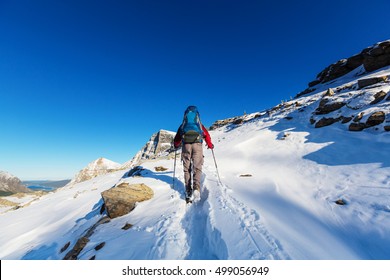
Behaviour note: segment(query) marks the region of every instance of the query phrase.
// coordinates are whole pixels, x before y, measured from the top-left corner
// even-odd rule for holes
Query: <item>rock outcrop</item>
[[[121,184],[103,192],[101,194],[104,201],[105,208],[108,215],[111,219],[125,215],[132,211],[135,207],[136,203],[151,199],[154,194],[151,188],[144,184],[135,184],[121,183]]]
[[[130,169],[135,166],[139,165],[145,160],[152,160],[158,158],[165,157],[163,156],[168,156],[173,152],[172,147],[173,140],[175,135],[175,132],[164,130],[160,130],[160,131],[152,135],[148,142],[145,145],[131,160],[123,164],[121,168],[124,169]]]
[[[345,75],[358,67],[363,65],[366,72],[371,72],[379,69],[386,66],[390,65],[390,40],[386,40],[388,41],[381,42],[374,45],[365,49],[360,53],[356,55],[350,57],[346,59],[342,59],[332,64],[327,67],[317,75],[316,80],[309,83],[309,87],[313,87],[318,84],[328,82]]]

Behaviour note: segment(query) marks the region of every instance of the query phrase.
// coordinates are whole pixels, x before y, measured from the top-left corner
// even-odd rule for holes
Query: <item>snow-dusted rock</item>
[[[4,171],[0,171],[0,190],[1,192],[12,193],[22,193],[30,192],[32,191],[22,185],[21,180],[17,177],[9,173]]]
[[[139,184],[135,184],[121,183],[121,184],[103,192],[102,193],[102,197],[104,201],[106,210],[108,215],[111,219],[125,215],[132,211],[135,207],[136,203],[151,199],[154,193],[152,189],[143,183]]]
[[[153,134],[149,140],[141,150],[129,161],[123,164],[121,168],[124,169],[129,169],[141,164],[143,161],[157,158],[167,156],[172,152],[171,148],[175,133],[170,131],[165,130],[161,130],[154,134]]]
[[[121,166],[121,164],[112,161],[105,158],[100,158],[96,160],[95,160],[90,163],[83,169],[73,178],[69,184],[73,184],[78,183],[89,180],[95,177],[102,175],[119,170]]]

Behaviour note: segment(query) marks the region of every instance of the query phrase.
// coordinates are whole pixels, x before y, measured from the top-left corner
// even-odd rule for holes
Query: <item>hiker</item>
[[[202,143],[204,139],[208,148],[213,150],[214,146],[212,143],[210,135],[206,128],[201,124],[198,110],[196,106],[190,106],[185,110],[183,121],[176,134],[174,140],[174,148],[177,149],[182,145],[182,157],[184,173],[184,177],[186,190],[186,201],[189,202],[200,199],[200,184],[202,172],[202,167],[204,160]]]

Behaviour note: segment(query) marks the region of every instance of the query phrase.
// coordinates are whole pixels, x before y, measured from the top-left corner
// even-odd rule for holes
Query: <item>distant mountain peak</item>
[[[24,186],[22,184],[21,180],[17,177],[5,171],[0,171],[0,192],[11,193],[23,193],[30,192],[30,190]]]
[[[115,171],[120,170],[121,164],[112,161],[103,157],[101,157],[89,163],[85,168],[78,172],[74,178],[73,178],[69,184],[73,184],[81,182],[92,179],[93,178],[102,175]]]

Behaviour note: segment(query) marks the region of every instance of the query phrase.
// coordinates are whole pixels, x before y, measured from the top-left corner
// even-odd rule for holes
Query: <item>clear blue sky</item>
[[[388,0],[355,1],[332,0],[328,1],[182,0],[127,1],[79,0],[0,0],[0,170],[5,170],[23,179],[55,179],[70,178],[92,160],[103,157],[122,163],[130,159],[142,147],[152,134],[162,128],[175,131],[181,122],[182,114],[188,105],[198,105],[204,125],[209,126],[216,120],[270,108],[304,90],[322,69],[340,59],[348,57],[377,42],[390,39],[390,4]]]

